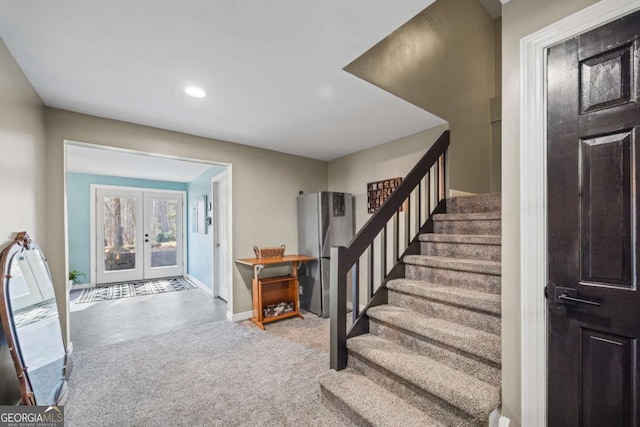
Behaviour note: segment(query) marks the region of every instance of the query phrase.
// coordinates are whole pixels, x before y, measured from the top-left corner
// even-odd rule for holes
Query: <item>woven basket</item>
[[[254,246],[254,251],[257,259],[271,258],[275,258],[282,257],[285,251],[285,246],[284,244],[279,247],[275,247],[259,248],[256,246]]]

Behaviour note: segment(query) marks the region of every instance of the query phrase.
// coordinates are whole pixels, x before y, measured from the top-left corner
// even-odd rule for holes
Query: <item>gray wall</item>
[[[11,55],[4,42],[0,38],[0,154],[0,198],[3,202],[3,207],[0,211],[0,245],[3,247],[15,238],[16,232],[26,231],[45,248],[44,220],[46,213],[44,209],[44,160],[45,154],[43,104],[38,96]]]
[[[350,193],[354,195],[355,199],[354,216],[356,233],[373,216],[367,212],[367,183],[392,178],[405,176],[436,141],[441,134],[447,129],[448,125],[443,125],[361,151],[329,162],[329,190]],[[359,297],[362,305],[367,303],[366,287],[362,286]],[[360,277],[361,284],[366,282],[366,268],[361,268]],[[379,254],[380,249],[379,242],[375,241],[374,246],[374,253]],[[380,278],[377,271],[374,275],[374,283],[380,283]],[[347,290],[349,302],[351,300],[351,285]],[[404,226],[400,225],[400,235],[404,237]],[[392,251],[389,247],[388,258],[392,258]],[[363,258],[360,262],[366,262]],[[401,239],[401,244],[405,243]]]
[[[367,183],[395,177],[404,177],[435,142],[440,135],[447,129],[447,125],[443,125],[428,130],[355,153],[329,162],[329,190],[352,193],[355,197],[355,217],[356,231],[362,227],[371,216],[367,211]]]
[[[233,259],[253,256],[252,245],[267,246],[286,244],[288,252],[295,253],[297,249],[296,199],[299,189],[308,192],[326,190],[327,180],[327,162],[319,161],[231,143],[204,138],[50,108],[45,108],[45,114],[47,158],[46,163],[46,200],[47,206],[46,225],[49,242],[47,253],[57,288],[61,290],[66,282],[64,257],[66,252],[64,210],[64,140],[70,140],[174,156],[228,163],[232,164],[233,219]],[[233,314],[251,310],[250,269],[233,265]],[[64,329],[68,319],[63,319]]]
[[[520,363],[520,245],[519,167],[520,97],[520,39],[596,2],[595,0],[512,0],[503,7],[502,28],[502,109],[503,113],[502,128],[502,323],[503,330],[502,337],[503,351],[502,355],[503,385],[502,393],[504,414],[512,419],[512,426],[519,427],[521,410],[520,379],[521,374]]]
[[[437,115],[447,121],[451,130],[451,144],[449,156],[451,189],[480,193],[490,192],[492,159],[491,99],[499,93],[496,87],[495,72],[496,34],[496,23],[478,0],[447,0],[434,3],[346,67],[345,70]],[[499,162],[494,162],[496,167],[500,167]]]

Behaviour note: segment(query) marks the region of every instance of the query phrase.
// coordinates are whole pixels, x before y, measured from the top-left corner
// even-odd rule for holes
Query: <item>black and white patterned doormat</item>
[[[13,317],[15,327],[18,328],[52,317],[57,317],[58,313],[56,304],[56,300],[53,298],[16,311]]]
[[[82,293],[75,303],[85,303],[101,301],[163,293],[193,289],[198,287],[182,277],[173,277],[169,278],[126,282],[104,285],[99,285],[94,288],[84,289]]]

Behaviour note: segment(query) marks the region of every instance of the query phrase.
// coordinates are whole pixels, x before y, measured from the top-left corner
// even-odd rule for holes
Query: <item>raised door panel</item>
[[[633,264],[634,242],[632,215],[634,192],[633,177],[636,164],[634,143],[631,132],[622,133],[580,141],[580,190],[582,195],[580,205],[581,229],[581,253],[582,261],[581,281],[628,287],[634,286]]]

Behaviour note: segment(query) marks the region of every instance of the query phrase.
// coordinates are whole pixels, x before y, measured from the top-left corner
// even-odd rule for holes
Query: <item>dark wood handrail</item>
[[[330,368],[338,370],[345,368],[347,359],[346,344],[347,335],[346,330],[347,301],[346,297],[347,275],[350,269],[354,269],[353,301],[354,319],[358,316],[360,258],[369,249],[371,253],[368,261],[373,263],[373,243],[377,236],[383,234],[381,245],[382,262],[383,282],[387,274],[386,267],[386,228],[389,222],[399,211],[405,202],[410,202],[412,193],[418,188],[419,193],[422,180],[429,174],[434,165],[438,165],[438,173],[434,182],[437,189],[436,204],[445,198],[445,157],[450,141],[450,131],[445,131],[405,177],[400,184],[381,207],[367,222],[346,247],[331,247],[330,286],[330,315],[331,319],[330,334]],[[398,258],[398,223],[395,223],[394,257]],[[419,197],[417,205],[413,207],[418,210],[418,221],[422,227],[420,219],[421,203]],[[405,222],[405,235],[410,236],[410,224]],[[429,180],[427,183],[428,201],[431,197]],[[427,202],[427,218],[431,213],[430,203]],[[373,266],[369,265],[369,271],[373,271]],[[418,236],[411,236],[413,241]],[[364,312],[359,316],[365,316]],[[407,211],[407,222],[409,217]]]
[[[348,265],[353,265],[393,216],[400,208],[421,180],[438,160],[448,147],[450,142],[449,137],[450,132],[447,129],[438,139],[427,152],[406,176],[395,190],[375,214],[370,218],[347,246],[344,263]]]

